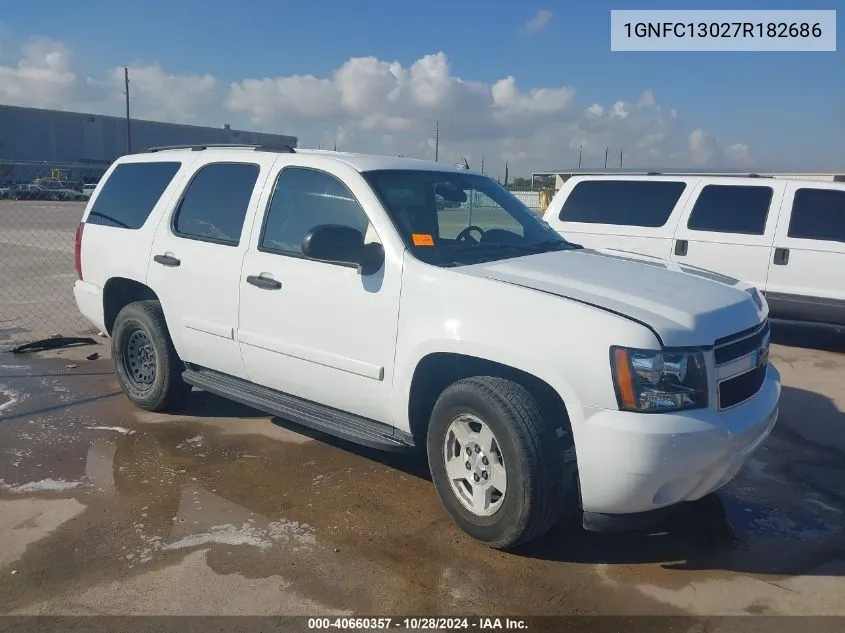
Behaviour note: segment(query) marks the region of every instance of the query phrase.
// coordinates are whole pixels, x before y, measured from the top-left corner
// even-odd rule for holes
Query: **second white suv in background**
[[[748,282],[763,292],[769,304],[772,318],[845,326],[845,211],[845,183],[774,178],[631,174],[577,176],[569,179],[555,195],[544,215],[545,221],[563,236],[593,248],[611,248],[653,256],[683,266],[696,266]]]
[[[543,535],[564,515],[582,510],[587,526],[612,517],[628,518],[705,496],[729,482],[777,423],[780,374],[768,362],[769,329],[766,303],[752,286],[724,282],[692,268],[680,272],[626,255],[586,249],[562,239],[522,203],[487,176],[429,161],[286,148],[201,146],[163,149],[122,157],[109,168],[88,205],[77,231],[75,297],[81,313],[111,337],[118,382],[131,402],[150,410],[174,409],[194,386],[353,442],[388,450],[426,449],[433,481],[444,507],[463,530],[492,547],[511,547]]]

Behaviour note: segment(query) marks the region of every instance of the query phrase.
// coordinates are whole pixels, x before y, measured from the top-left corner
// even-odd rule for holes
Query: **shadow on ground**
[[[784,321],[776,321],[771,321],[772,342],[779,345],[824,351],[845,352],[845,327],[837,328],[827,326]]]

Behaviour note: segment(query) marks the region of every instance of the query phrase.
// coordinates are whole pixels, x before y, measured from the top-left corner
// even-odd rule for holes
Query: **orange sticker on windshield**
[[[434,246],[434,240],[432,234],[427,234],[413,233],[412,236],[413,244],[416,246]]]

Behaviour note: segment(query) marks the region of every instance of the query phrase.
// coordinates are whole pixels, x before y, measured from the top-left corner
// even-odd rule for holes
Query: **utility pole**
[[[131,145],[131,131],[130,108],[129,80],[128,67],[124,66],[125,88],[126,121],[126,123],[127,154],[132,152]]]
[[[481,173],[484,174],[484,156],[482,156],[481,159]]]
[[[579,146],[579,150],[578,169],[580,170],[582,162],[582,155],[583,145],[581,145]]]
[[[609,146],[606,146],[605,159],[604,168],[607,169],[608,154]]]
[[[620,149],[619,160],[619,166],[621,170],[623,166],[623,151],[624,150]]]
[[[435,136],[435,162],[438,162],[439,158],[439,121],[436,121]]]

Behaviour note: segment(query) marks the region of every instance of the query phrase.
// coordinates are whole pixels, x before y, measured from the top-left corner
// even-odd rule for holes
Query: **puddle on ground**
[[[26,399],[26,394],[0,383],[0,422],[4,414],[9,412],[15,408],[19,404]]]
[[[5,610],[23,609],[92,587],[160,574],[195,552],[205,552],[205,562],[214,573],[258,579],[281,578],[304,596],[334,610],[354,607],[360,612],[400,612],[451,613],[467,605],[470,594],[493,605],[507,605],[512,613],[571,612],[573,599],[590,613],[626,601],[617,595],[598,596],[588,590],[592,571],[562,560],[533,561],[482,547],[458,531],[442,510],[420,459],[364,451],[333,441],[324,442],[301,434],[296,442],[269,440],[263,436],[241,435],[184,416],[168,423],[140,424],[130,422],[132,409],[121,402],[107,401],[66,413],[17,420],[0,430],[7,451],[0,462],[3,485],[0,501],[25,496],[73,499],[84,505],[86,511],[30,547],[15,563],[15,583],[0,583],[0,606]],[[482,579],[504,574],[514,580],[486,588]],[[460,578],[476,578],[472,587]],[[633,608],[643,609],[640,598]]]

